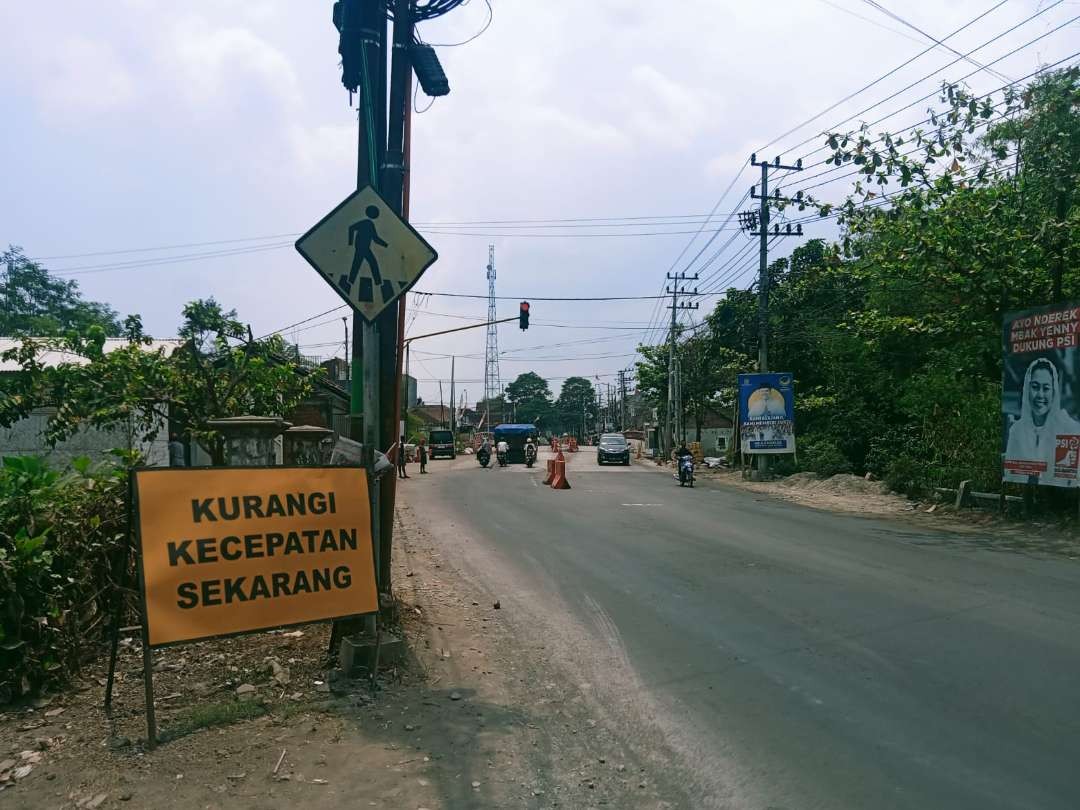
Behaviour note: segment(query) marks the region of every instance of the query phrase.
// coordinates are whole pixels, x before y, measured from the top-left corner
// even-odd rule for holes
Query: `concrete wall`
[[[197,442],[193,442],[190,449],[190,463],[192,467],[207,467],[212,466],[212,460],[210,454],[205,451]],[[274,448],[275,464],[279,465],[283,464],[283,437],[279,436],[274,439]]]
[[[702,452],[707,456],[716,456],[723,455],[727,446],[732,442],[732,428],[702,428],[701,435]],[[687,430],[687,441],[695,441],[696,433],[691,424]]]
[[[51,448],[45,443],[42,437],[53,409],[39,409],[10,428],[0,428],[0,455],[42,455],[55,466],[66,466],[74,457],[85,456],[96,462],[108,457],[108,451],[114,448],[139,449],[146,459],[145,463],[151,466],[168,466],[167,432],[163,421],[155,440],[151,442],[133,442],[126,428],[108,429],[88,428]]]

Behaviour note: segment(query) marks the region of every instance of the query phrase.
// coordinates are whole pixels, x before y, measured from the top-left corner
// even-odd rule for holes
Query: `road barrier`
[[[543,480],[543,484],[550,485],[555,475],[555,459],[547,459],[547,473],[545,479]]]
[[[551,482],[551,488],[558,490],[566,490],[571,488],[566,476],[566,461],[560,458],[554,461],[554,476]]]

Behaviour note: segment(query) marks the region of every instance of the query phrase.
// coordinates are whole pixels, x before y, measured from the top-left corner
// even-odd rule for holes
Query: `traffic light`
[[[361,32],[361,0],[338,0],[333,5],[332,16],[333,22],[339,33],[339,53],[342,59],[342,84],[352,93],[356,92],[361,82],[362,76],[361,63],[363,56],[361,52],[363,36]]]
[[[527,301],[521,301],[519,307],[519,326],[521,330],[527,330],[529,326],[529,314],[530,306]]]

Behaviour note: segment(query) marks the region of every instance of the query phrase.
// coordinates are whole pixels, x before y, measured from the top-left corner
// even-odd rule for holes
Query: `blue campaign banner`
[[[740,431],[742,453],[795,453],[794,418],[794,398],[793,375],[785,372],[742,374],[738,375]]]

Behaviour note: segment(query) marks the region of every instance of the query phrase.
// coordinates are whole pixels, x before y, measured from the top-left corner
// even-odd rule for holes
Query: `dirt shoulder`
[[[591,807],[595,804],[624,807],[659,807],[638,768],[605,747],[608,756],[594,754],[595,725],[535,686],[545,680],[534,650],[522,649],[497,606],[455,568],[444,564],[434,542],[404,505],[399,509],[395,577],[403,629],[410,652],[405,661],[384,670],[374,694],[367,679],[343,679],[327,662],[328,626],[321,625],[187,645],[155,652],[155,704],[165,742],[153,751],[146,750],[142,700],[141,651],[134,641],[122,645],[112,717],[102,711],[106,656],[101,654],[72,688],[30,706],[0,712],[0,805],[27,808],[169,807],[174,808],[362,807],[417,808]],[[644,804],[618,801],[622,791]]]

